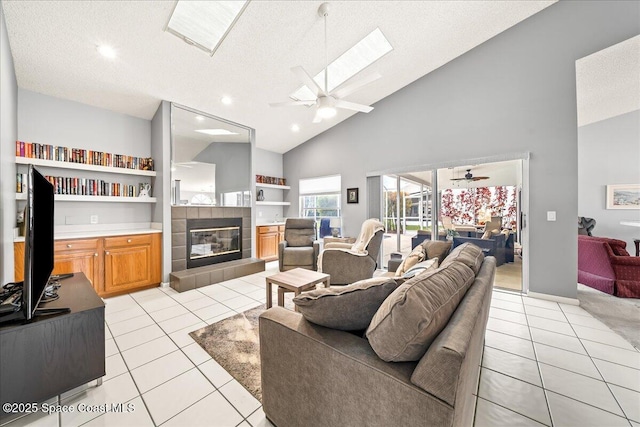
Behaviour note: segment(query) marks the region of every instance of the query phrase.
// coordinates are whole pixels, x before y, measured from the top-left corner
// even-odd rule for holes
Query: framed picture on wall
[[[359,189],[357,188],[348,188],[347,191],[347,203],[359,203]]]
[[[606,209],[640,209],[640,184],[620,184],[616,185],[607,185],[606,200]]]

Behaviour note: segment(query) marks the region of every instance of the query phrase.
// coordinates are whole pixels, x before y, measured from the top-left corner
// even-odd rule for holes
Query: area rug
[[[262,402],[261,387],[261,375],[259,349],[258,317],[266,309],[265,304],[255,308],[225,319],[190,333],[191,337],[246,389],[258,400]]]
[[[624,298],[616,297],[578,283],[577,295],[581,307],[623,337],[635,347],[640,349],[640,299]]]

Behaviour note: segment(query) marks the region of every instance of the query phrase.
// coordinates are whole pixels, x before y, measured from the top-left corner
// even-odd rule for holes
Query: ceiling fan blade
[[[367,113],[373,110],[374,108],[370,106],[355,103],[346,101],[345,100],[337,99],[335,102],[335,107],[352,110]]]
[[[479,176],[475,177],[475,175],[472,179],[473,181],[477,181],[489,179],[491,177],[483,176]]]
[[[320,123],[322,121],[322,117],[320,115],[318,111],[316,111],[316,113],[312,122],[313,123]]]
[[[290,69],[301,81],[304,84],[317,96],[322,95],[327,95],[324,91],[310,75],[306,71],[303,67],[299,66],[294,67]]]
[[[304,101],[289,101],[273,103],[268,104],[272,107],[278,107],[297,106],[302,106],[300,105],[309,106],[314,105],[316,101],[314,100],[306,100]]]
[[[332,94],[335,98],[343,98],[357,91],[366,85],[382,77],[379,73],[374,73],[357,80],[352,83],[342,87],[337,88]]]

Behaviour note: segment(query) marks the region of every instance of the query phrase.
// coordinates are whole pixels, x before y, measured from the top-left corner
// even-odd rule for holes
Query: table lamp
[[[330,221],[330,226],[333,238],[334,237],[338,237],[340,232],[341,224],[341,218],[337,217],[335,218],[331,218]]]

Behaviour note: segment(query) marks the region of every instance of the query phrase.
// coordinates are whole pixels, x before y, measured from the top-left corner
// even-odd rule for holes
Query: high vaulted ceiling
[[[313,76],[324,67],[324,23],[316,13],[321,1],[251,1],[213,57],[164,31],[175,1],[4,1],[3,5],[19,88],[92,105],[147,119],[152,117],[161,100],[168,100],[254,128],[258,147],[278,152],[285,152],[351,116],[353,112],[340,110],[335,118],[313,125],[314,108],[272,108],[267,103],[285,100],[301,85],[289,69],[300,64]],[[333,1],[328,19],[328,57],[333,60],[378,26],[393,46],[392,51],[360,73],[364,75],[377,71],[382,78],[349,97],[349,101],[370,104],[378,101],[550,5],[554,1]],[[108,44],[117,50],[117,58],[109,61],[98,54],[96,45]],[[223,96],[232,97],[232,105],[223,105],[220,101]],[[291,125],[299,124],[300,132],[292,132]]]

